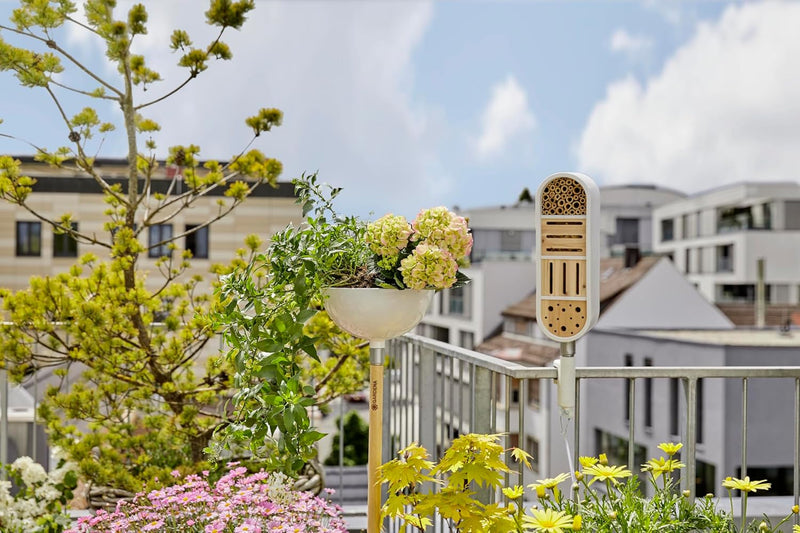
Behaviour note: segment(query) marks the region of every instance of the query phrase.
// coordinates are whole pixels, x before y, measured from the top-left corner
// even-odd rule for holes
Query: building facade
[[[653,248],[655,252],[670,256],[679,270],[711,301],[721,304],[754,302],[758,279],[757,260],[762,257],[765,261],[766,302],[772,304],[796,305],[800,303],[800,193],[800,183],[740,183],[708,191],[656,208],[653,215]]]
[[[622,256],[626,248],[637,248],[643,256],[653,252],[652,229],[653,210],[657,207],[683,199],[687,195],[674,190],[647,184],[630,184],[632,185],[606,186],[600,189],[601,207],[599,216],[601,257]]]
[[[189,274],[207,275],[212,264],[231,262],[237,249],[242,248],[246,235],[255,234],[267,243],[271,236],[291,222],[296,223],[302,220],[300,207],[295,204],[294,190],[292,184],[281,182],[275,189],[265,184],[257,188],[247,200],[226,216],[202,230],[178,240],[174,255],[178,259],[183,250],[191,250],[193,257]],[[27,287],[31,276],[47,276],[68,270],[83,255],[90,252],[102,258],[108,256],[108,249],[98,245],[78,243],[66,235],[56,234],[50,226],[22,207],[0,201],[0,286],[15,290]],[[70,213],[79,231],[95,236],[100,241],[110,241],[111,235],[104,225],[109,219],[105,212],[109,208],[95,180],[67,169],[56,169],[23,157],[23,173],[37,180],[27,202],[32,208],[46,217],[57,220],[63,214]],[[138,237],[145,247],[170,237],[179,235],[213,217],[219,210],[218,202],[225,199],[222,189],[203,198],[165,223],[143,229]],[[96,168],[109,183],[123,183],[126,163],[121,160],[97,160]],[[166,169],[152,181],[151,192],[180,191],[182,184],[179,173],[168,176]],[[167,249],[151,248],[140,257],[142,270],[149,272],[154,284],[159,279],[155,262]]]

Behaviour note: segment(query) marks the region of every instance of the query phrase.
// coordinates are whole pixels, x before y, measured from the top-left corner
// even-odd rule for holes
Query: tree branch
[[[350,354],[345,354],[340,356],[336,364],[323,379],[319,382],[315,388],[315,392],[318,393],[325,387],[330,380],[338,371],[350,356]],[[368,346],[370,342],[364,342],[356,346],[357,349],[361,349]]]

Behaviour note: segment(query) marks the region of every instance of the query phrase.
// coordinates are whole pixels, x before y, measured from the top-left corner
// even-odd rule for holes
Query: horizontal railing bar
[[[800,366],[784,367],[757,366],[739,366],[693,367],[689,366],[671,367],[649,367],[584,367],[576,368],[576,378],[583,378],[746,378],[800,378]],[[518,379],[557,379],[557,371],[555,367],[528,367],[512,361],[508,361],[492,356],[413,334],[406,334],[403,340],[415,345],[428,348],[439,354],[473,364],[500,374]]]
[[[800,367],[747,367],[743,366],[731,367],[651,367],[586,367],[576,368],[576,377],[581,378],[712,378],[795,378],[800,377]]]
[[[554,368],[537,367],[533,368],[524,366],[517,363],[500,359],[494,356],[477,352],[432,339],[412,334],[406,334],[403,339],[415,345],[429,348],[442,355],[477,365],[492,371],[517,378],[547,378],[556,377],[556,373]],[[526,374],[531,373],[530,375],[519,376],[518,373]]]

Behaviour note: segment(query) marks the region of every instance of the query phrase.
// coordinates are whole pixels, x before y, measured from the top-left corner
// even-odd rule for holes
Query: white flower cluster
[[[16,494],[12,496],[12,483],[8,481],[0,481],[0,531],[10,533],[36,533],[50,527],[54,523],[66,525],[70,519],[62,512],[61,504],[65,503],[63,484],[68,473],[77,470],[77,464],[59,460],[59,466],[48,474],[42,466],[28,457],[20,457],[11,464],[5,467],[8,473],[18,486]],[[47,524],[36,524],[40,517],[47,517]]]

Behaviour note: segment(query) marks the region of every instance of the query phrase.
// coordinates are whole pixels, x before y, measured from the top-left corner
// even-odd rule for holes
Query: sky
[[[413,217],[419,209],[436,205],[475,207],[513,203],[525,187],[533,191],[546,176],[559,171],[582,171],[601,184],[651,183],[692,193],[740,181],[797,181],[800,164],[800,8],[799,2],[649,1],[389,0],[258,0],[243,29],[223,36],[234,52],[233,61],[214,63],[175,97],[148,108],[145,115],[161,123],[162,129],[155,137],[161,157],[172,144],[198,144],[203,158],[229,159],[250,140],[243,120],[265,106],[283,110],[283,125],[260,137],[254,146],[284,162],[283,180],[318,171],[319,179],[345,189],[336,202],[340,211],[372,219],[391,212]],[[167,45],[172,28],[186,29],[198,45],[211,39],[198,0],[144,1],[149,13],[149,33],[134,46],[165,79],[138,96],[148,99],[165,93],[185,79]],[[20,88],[11,74],[0,72],[0,133],[52,148],[66,144],[66,130],[44,91]],[[102,48],[85,32],[74,26],[57,35],[57,41],[106,79],[119,84],[117,71],[105,63]],[[92,145],[101,157],[124,157],[126,144],[114,133]],[[0,153],[31,154],[28,144],[0,137]],[[79,73],[68,71],[59,80],[90,90],[95,86]],[[119,123],[120,113],[110,103],[96,105],[103,119]],[[68,115],[94,103],[64,95]],[[6,22],[16,2],[0,0],[0,21]],[[127,10],[132,3],[120,2],[118,10]],[[19,46],[6,31],[0,35]]]

